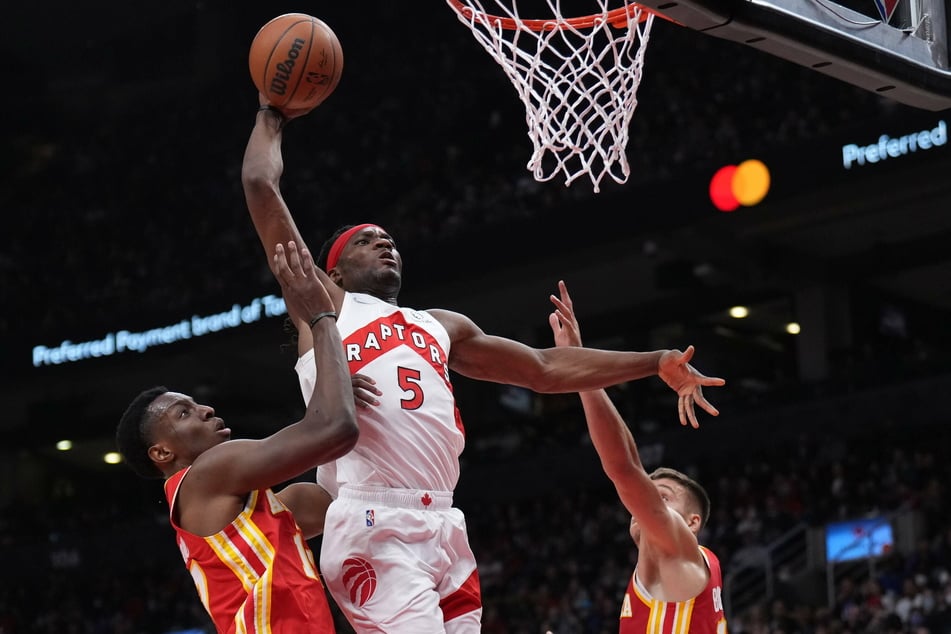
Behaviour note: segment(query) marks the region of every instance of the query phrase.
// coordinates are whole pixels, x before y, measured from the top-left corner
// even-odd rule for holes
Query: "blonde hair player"
[[[697,535],[709,517],[710,501],[703,487],[683,473],[670,468],[660,468],[648,474],[640,460],[634,437],[604,390],[580,392],[589,433],[605,472],[613,483],[622,502],[632,515],[630,532],[638,551],[637,564],[628,584],[620,612],[619,634],[726,634],[727,626],[722,603],[722,578],[719,560],[713,552],[698,544]],[[562,348],[581,346],[580,330],[566,286],[559,282],[559,297],[550,296],[556,310],[549,317],[556,345]],[[712,409],[709,403],[697,401],[706,410]],[[686,354],[688,360],[694,350],[689,347]],[[698,427],[697,419],[691,418],[691,425]]]

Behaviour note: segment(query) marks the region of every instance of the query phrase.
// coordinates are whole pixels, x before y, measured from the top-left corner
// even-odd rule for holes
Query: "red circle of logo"
[[[342,565],[342,581],[348,592],[351,602],[361,608],[374,594],[377,584],[377,577],[374,568],[367,560],[355,557],[345,559]]]

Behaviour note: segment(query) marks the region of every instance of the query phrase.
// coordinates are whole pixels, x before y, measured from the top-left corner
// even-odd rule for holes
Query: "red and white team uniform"
[[[180,484],[190,468],[178,472],[165,482],[165,492],[170,508],[170,521],[176,532],[178,544],[186,566],[193,578],[201,600],[212,619],[219,634],[333,634],[335,630],[327,599],[310,551],[291,513],[269,488],[251,492],[243,510],[227,527],[212,536],[198,536],[182,529],[175,521],[175,503]]]
[[[722,602],[722,578],[719,560],[713,552],[701,545],[700,549],[710,572],[708,583],[701,593],[689,601],[677,602],[665,602],[653,599],[637,578],[636,570],[632,575],[624,597],[620,618],[619,634],[727,634],[727,625]]]
[[[427,313],[393,305],[369,295],[347,292],[337,322],[351,374],[360,373],[372,377],[381,392],[380,405],[357,409],[360,437],[355,449],[336,461],[318,468],[318,481],[335,499],[328,510],[319,562],[328,588],[357,631],[417,634],[421,632],[480,632],[481,600],[475,559],[469,546],[463,513],[452,506],[452,493],[460,476],[459,457],[465,445],[464,429],[454,399],[448,370],[449,336],[440,323]],[[296,366],[305,400],[309,401],[317,379],[312,350],[300,357]]]

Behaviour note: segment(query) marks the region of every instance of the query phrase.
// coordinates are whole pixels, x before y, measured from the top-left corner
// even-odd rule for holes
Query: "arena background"
[[[949,114],[903,106],[755,51],[661,23],[655,25],[628,148],[633,174],[626,185],[535,183],[524,167],[530,153],[524,111],[507,79],[443,3],[374,3],[367,7],[209,2],[108,2],[91,6],[17,3],[4,9],[3,188],[4,231],[0,232],[0,358],[4,379],[0,392],[0,547],[9,572],[0,588],[0,632],[205,632],[209,626],[174,546],[159,484],[139,480],[123,465],[104,464],[119,414],[138,390],[161,383],[214,405],[239,436],[261,436],[301,415],[301,401],[281,315],[267,316],[277,292],[247,214],[239,184],[240,161],[258,102],[247,71],[247,48],[258,26],[279,13],[301,10],[325,19],[339,35],[346,57],[342,82],[327,103],[286,129],[284,192],[306,238],[314,245],[341,223],[378,221],[395,236],[405,261],[403,305],[459,309],[489,332],[549,346],[548,296],[564,278],[573,294],[588,346],[622,349],[697,346],[696,366],[729,382],[707,395],[722,411],[696,431],[677,425],[675,400],[657,379],[611,389],[651,465],[672,465],[696,475],[710,490],[715,515],[702,537],[724,560],[732,632],[949,631],[951,535],[948,531],[948,369],[951,268],[948,142],[872,164],[843,166],[842,146],[946,129]],[[576,396],[540,396],[454,377],[468,437],[456,502],[467,514],[485,591],[485,632],[614,632],[620,597],[635,558],[625,516],[586,439]],[[753,157],[769,166],[773,184],[763,203],[727,214],[715,210],[706,190],[715,170]],[[870,517],[892,526],[894,541],[884,554],[831,567],[824,554],[828,523]],[[150,347],[92,356],[92,342],[121,341],[134,349],[154,329]],[[735,304],[750,307],[746,320],[727,315]]]

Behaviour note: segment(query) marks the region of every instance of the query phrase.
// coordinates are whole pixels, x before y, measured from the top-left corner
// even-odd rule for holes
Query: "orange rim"
[[[480,21],[490,26],[499,26],[507,30],[518,30],[523,27],[536,32],[567,28],[584,29],[591,28],[605,21],[617,28],[627,25],[628,16],[638,10],[642,11],[638,22],[646,20],[649,13],[664,19],[670,20],[661,13],[639,4],[633,4],[609,11],[606,15],[596,14],[574,18],[532,19],[524,19],[517,21],[511,18],[484,13],[478,13],[458,0],[449,0],[450,4],[468,20]]]

